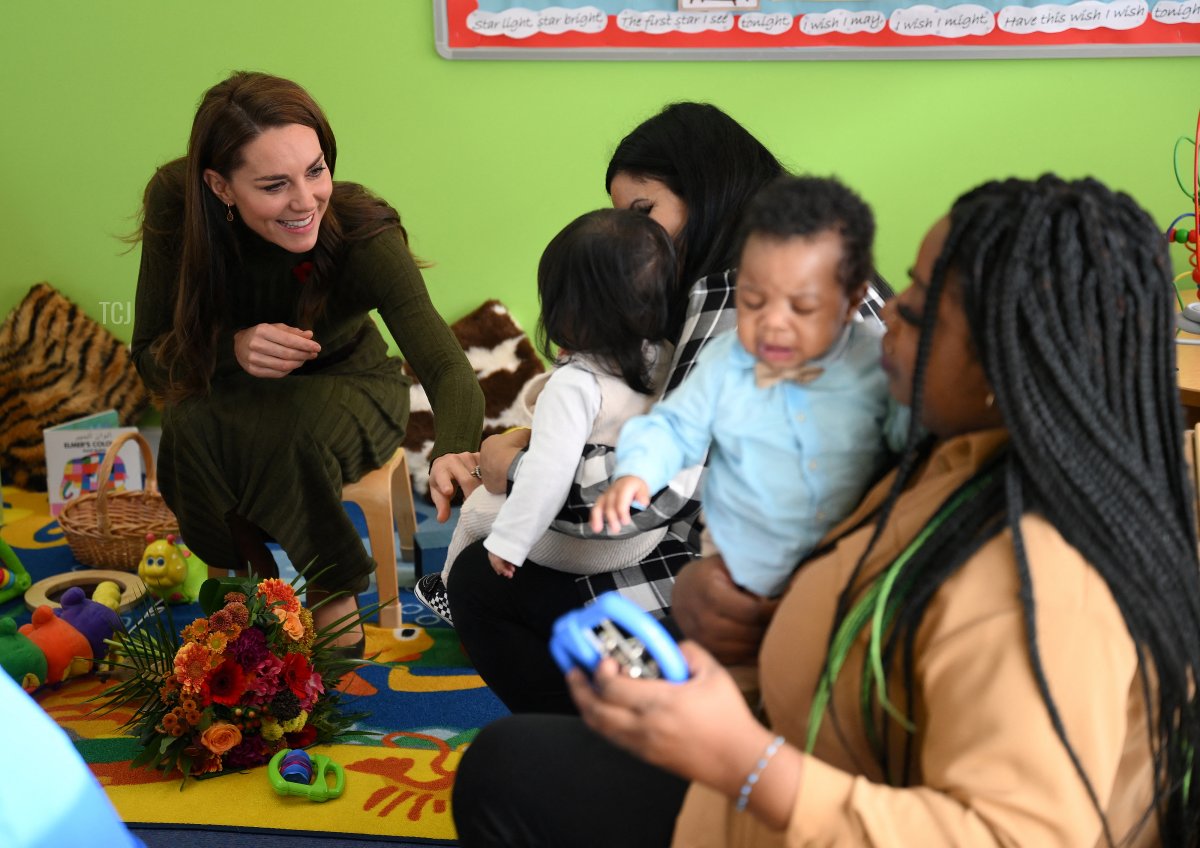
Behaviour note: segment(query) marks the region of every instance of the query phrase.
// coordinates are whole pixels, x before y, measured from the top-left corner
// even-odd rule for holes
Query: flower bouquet
[[[135,711],[123,727],[135,730],[143,747],[131,764],[189,776],[220,774],[265,764],[282,748],[302,748],[366,733],[350,729],[366,714],[348,714],[340,708],[341,693],[335,688],[341,676],[364,661],[341,658],[332,651],[333,640],[357,625],[379,605],[364,606],[318,633],[310,610],[301,605],[296,587],[277,578],[208,579],[201,588],[199,602],[205,614],[176,633],[168,606],[152,606],[150,625],[125,635],[114,645],[124,658],[115,664],[127,676],[99,697],[107,700],[105,711],[127,706]]]

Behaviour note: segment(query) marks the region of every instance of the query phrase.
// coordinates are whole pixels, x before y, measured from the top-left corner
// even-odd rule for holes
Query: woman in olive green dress
[[[376,309],[428,393],[436,421],[429,489],[443,521],[456,487],[471,491],[483,413],[483,397],[473,372],[451,331],[432,305],[396,210],[357,184],[332,182],[337,146],[327,120],[313,98],[295,83],[261,73],[237,73],[208,91],[197,110],[186,156],[159,168],[145,190],[133,352],[140,374],[163,402],[163,432],[158,465],[162,494],[179,519],[182,537],[201,559],[213,566],[269,572],[275,564],[262,542],[275,538],[295,565],[310,570],[317,594],[344,592],[315,611],[318,625],[338,619],[353,607],[375,567],[340,503],[341,487],[386,462],[403,440],[409,412],[409,381],[368,313]],[[349,632],[341,641],[358,642],[362,634]]]

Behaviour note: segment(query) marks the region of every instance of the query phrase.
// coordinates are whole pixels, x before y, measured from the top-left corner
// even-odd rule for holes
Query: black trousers
[[[578,717],[530,714],[506,717],[484,728],[465,753],[457,771],[452,800],[452,810],[461,846],[468,848],[515,848],[667,848],[688,786],[685,780],[636,759],[589,730]]]
[[[526,561],[510,580],[494,573],[481,540],[466,548],[454,563],[447,588],[452,618],[465,651],[479,674],[501,701],[514,713],[528,712],[573,714],[577,711],[568,693],[563,675],[552,658],[548,647],[553,624],[563,614],[584,604],[576,583],[577,575],[557,571]]]

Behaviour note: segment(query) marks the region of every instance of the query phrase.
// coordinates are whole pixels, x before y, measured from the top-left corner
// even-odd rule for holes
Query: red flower
[[[229,659],[225,659],[217,668],[213,670],[207,681],[209,685],[212,701],[228,706],[236,705],[246,691],[247,685],[246,676],[240,665]]]
[[[197,703],[199,708],[202,709],[209,706],[212,702],[210,682],[206,679],[193,696]]]
[[[306,282],[313,270],[314,266],[311,261],[304,261],[293,267],[292,272],[293,276],[302,284]]]
[[[313,672],[308,660],[302,655],[297,653],[289,653],[283,660],[283,676],[289,688],[298,699],[304,700],[306,696],[306,689]]]
[[[317,730],[311,723],[307,723],[302,729],[293,733],[284,734],[289,747],[294,749],[307,747],[315,742],[317,737]]]

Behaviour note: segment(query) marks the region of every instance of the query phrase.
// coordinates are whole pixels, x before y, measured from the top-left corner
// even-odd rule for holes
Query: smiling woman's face
[[[205,172],[205,181],[223,203],[235,207],[246,225],[264,239],[294,253],[304,253],[315,247],[321,221],[332,192],[332,182],[316,133],[309,127],[297,123],[265,130],[242,149],[243,164],[226,179],[211,168]]]
[[[964,309],[957,273],[950,269],[938,308],[924,384],[921,422],[934,436],[947,437],[997,426],[1003,423],[998,408],[988,403],[991,389],[973,343]],[[950,225],[949,218],[942,218],[925,236],[910,274],[911,286],[888,302],[883,313],[887,334],[883,341],[883,366],[888,376],[890,391],[897,402],[911,404],[921,320],[934,265],[945,244]]]

